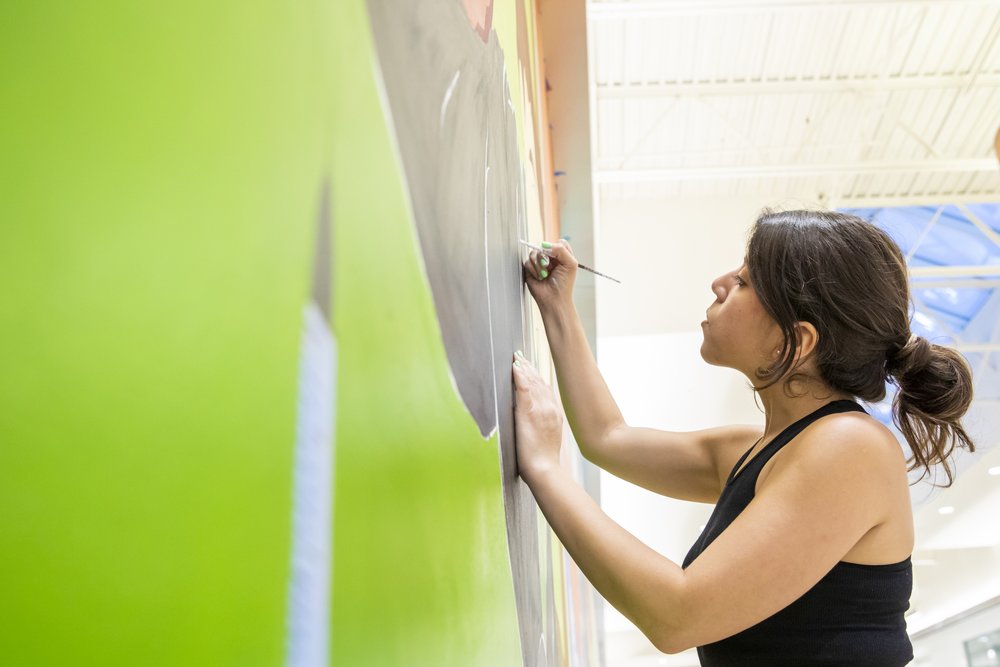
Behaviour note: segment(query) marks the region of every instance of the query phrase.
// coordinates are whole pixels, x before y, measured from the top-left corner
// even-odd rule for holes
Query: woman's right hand
[[[529,290],[540,309],[572,303],[572,295],[578,263],[568,242],[563,239],[555,242],[541,244],[552,253],[549,258],[536,250],[531,250],[528,258],[524,263],[525,280]]]

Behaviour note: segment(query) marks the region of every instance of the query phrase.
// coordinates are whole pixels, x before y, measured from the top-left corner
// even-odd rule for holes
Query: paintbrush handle
[[[578,262],[578,268],[583,269],[594,274],[608,279],[622,285],[622,282],[610,276]],[[551,250],[520,240],[520,243],[543,254],[547,257],[552,257]]]
[[[578,263],[578,267],[599,276],[606,278],[615,282],[622,285],[621,281],[620,281],[606,274],[604,274],[594,269],[582,264]]]

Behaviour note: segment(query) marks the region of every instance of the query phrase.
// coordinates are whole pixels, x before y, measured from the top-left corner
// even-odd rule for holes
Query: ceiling
[[[588,4],[593,135],[593,175],[601,196],[660,195],[729,195],[780,191],[806,193],[831,208],[997,200],[998,184],[993,138],[1000,120],[1000,2],[984,0],[945,1],[903,0],[825,2],[814,0],[727,1],[593,0]]]

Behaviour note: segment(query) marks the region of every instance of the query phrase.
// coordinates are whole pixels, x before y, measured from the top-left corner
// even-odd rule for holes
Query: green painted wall
[[[511,667],[521,662],[502,501],[497,436],[485,442],[453,388],[429,290],[418,256],[418,243],[373,79],[372,45],[361,0],[338,3],[336,51],[338,90],[334,116],[333,208],[335,261],[334,325],[340,361],[337,414],[333,634],[333,658],[336,665],[492,665]]]
[[[3,119],[0,130],[0,549],[0,665],[282,665],[291,525],[291,472],[303,303],[309,294],[317,202],[323,178],[330,178],[334,232],[334,328],[338,350],[331,662],[337,665],[517,665],[520,655],[504,523],[496,438],[483,442],[452,388],[398,168],[375,86],[371,42],[362,2],[214,2],[57,4],[17,0],[0,7]]]

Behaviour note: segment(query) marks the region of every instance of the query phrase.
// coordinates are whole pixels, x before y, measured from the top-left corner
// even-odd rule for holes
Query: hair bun
[[[886,367],[888,373],[900,377],[909,373],[914,370],[924,368],[931,362],[932,350],[931,344],[923,337],[913,334],[909,338],[905,345],[889,355]]]

